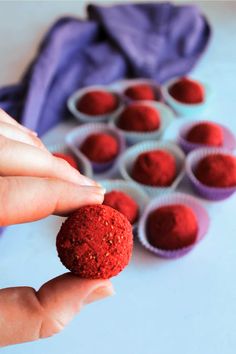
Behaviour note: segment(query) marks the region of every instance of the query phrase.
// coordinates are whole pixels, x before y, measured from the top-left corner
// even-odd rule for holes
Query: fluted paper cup
[[[117,129],[108,125],[104,123],[90,123],[78,127],[72,130],[66,137],[66,142],[75,155],[79,150],[86,138],[92,134],[99,133],[106,133],[114,137],[118,141],[119,147],[119,152],[116,158],[111,161],[104,163],[98,163],[91,161],[91,163],[94,173],[101,174],[115,169],[116,162],[117,162],[120,155],[122,154],[126,147],[124,138]],[[83,155],[81,151],[80,154]]]
[[[188,153],[198,148],[199,148],[208,147],[206,146],[208,145],[189,142],[186,138],[189,131],[195,126],[201,123],[211,123],[210,121],[200,120],[202,121],[191,122],[183,125],[179,131],[178,142],[182,149],[187,153]],[[230,150],[234,150],[236,147],[236,140],[234,135],[228,128],[221,124],[217,123],[216,124],[221,128],[223,135],[223,143],[222,148],[224,148]]]
[[[130,145],[149,140],[156,140],[160,139],[168,127],[174,119],[174,114],[172,110],[166,105],[164,103],[152,101],[139,101],[139,103],[149,106],[157,110],[160,115],[160,127],[154,131],[144,132],[126,131],[118,127],[119,118],[123,111],[124,111],[125,107],[123,107],[121,111],[113,117],[109,124],[117,128],[125,137],[127,144]]]
[[[70,96],[67,102],[67,105],[69,110],[73,115],[76,118],[82,123],[106,122],[112,119],[114,115],[119,113],[123,106],[123,101],[119,94],[113,90],[108,87],[104,86],[91,86],[84,88],[77,91]],[[89,115],[79,111],[77,107],[77,103],[84,94],[95,90],[109,92],[113,94],[117,97],[118,103],[116,109],[112,112],[107,113],[102,115]]]
[[[212,155],[220,153],[221,154],[233,156],[228,150],[221,148],[203,148],[192,151],[187,157],[186,162],[186,172],[189,179],[195,192],[204,198],[210,200],[214,201],[218,201],[226,199],[232,195],[236,191],[236,187],[210,187],[202,183],[196,178],[195,174],[196,168],[199,162],[205,157],[209,155]]]
[[[165,193],[171,192],[176,189],[178,185],[182,179],[185,173],[185,156],[182,150],[176,144],[169,141],[150,141],[137,144],[127,149],[125,153],[120,157],[119,164],[119,170],[122,177],[126,180],[130,181],[134,184],[141,188],[152,198],[158,195]],[[162,187],[158,187],[141,184],[131,177],[131,172],[135,161],[138,156],[144,152],[151,151],[154,150],[162,150],[167,151],[174,156],[176,163],[177,174],[174,180],[170,186]]]
[[[50,145],[48,146],[48,150],[52,153],[56,153],[56,152],[60,153],[67,154],[71,155],[77,161],[78,167],[79,172],[84,175],[88,177],[92,178],[93,174],[92,169],[92,167],[88,159],[79,151],[77,152],[79,153],[75,153],[64,144],[53,144],[55,145]]]
[[[192,104],[182,103],[174,98],[169,92],[170,87],[181,78],[178,77],[171,80],[166,83],[163,87],[163,92],[164,98],[167,103],[178,115],[183,116],[193,116],[198,115],[202,113],[207,109],[212,93],[210,87],[205,83],[201,82],[202,86],[204,87],[205,93],[205,97],[204,101],[200,103]]]
[[[149,203],[141,217],[138,228],[138,237],[141,243],[145,248],[153,253],[157,256],[163,258],[172,259],[182,257],[188,253],[203,239],[207,232],[209,227],[209,217],[207,212],[197,199],[189,195],[181,193],[175,193],[155,198]],[[146,229],[147,221],[149,216],[152,211],[159,208],[163,206],[172,205],[177,205],[184,205],[191,208],[197,220],[198,226],[198,231],[196,241],[190,246],[174,250],[165,250],[152,246],[149,242],[147,235]]]

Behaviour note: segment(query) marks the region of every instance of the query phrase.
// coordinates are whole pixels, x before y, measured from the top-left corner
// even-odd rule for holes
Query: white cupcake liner
[[[119,144],[119,154],[115,159],[110,162],[104,163],[96,163],[89,161],[93,169],[93,173],[99,178],[106,178],[111,177],[115,174],[117,170],[116,165],[120,155],[122,154],[126,147],[124,138],[117,129],[108,125],[104,123],[90,123],[78,127],[69,132],[66,137],[66,143],[74,153],[76,155],[78,152],[84,156],[84,154],[79,151],[80,147],[88,136],[95,133],[107,133],[111,135],[116,138]]]
[[[82,123],[89,123],[106,122],[110,120],[116,114],[121,110],[123,106],[123,102],[121,97],[120,97],[118,93],[108,87],[104,86],[91,86],[84,88],[77,91],[70,96],[67,102],[67,105],[69,110],[73,115],[76,118]],[[85,93],[96,90],[110,92],[117,96],[118,101],[118,105],[116,109],[112,112],[101,115],[96,115],[94,116],[86,114],[81,112],[77,109],[76,105],[79,99],[80,99]]]
[[[140,220],[138,228],[138,237],[142,245],[148,250],[160,257],[169,259],[176,258],[183,256],[189,252],[203,239],[207,232],[209,227],[209,222],[210,222],[208,214],[206,211],[196,198],[182,193],[175,193],[168,195],[164,196],[153,199],[148,205],[144,211]],[[148,240],[146,230],[146,226],[148,217],[151,212],[156,209],[163,206],[170,205],[175,205],[177,204],[185,205],[191,208],[195,215],[197,220],[198,226],[198,232],[196,241],[190,246],[175,250],[165,250],[157,248],[151,245]]]
[[[100,184],[105,188],[106,192],[109,192],[115,190],[121,191],[127,194],[136,201],[136,202],[139,206],[139,216],[137,222],[136,221],[133,225],[133,229],[135,232],[138,224],[138,220],[142,217],[141,216],[148,203],[149,199],[147,195],[142,189],[135,185],[130,182],[118,179],[114,179],[116,180],[100,180]]]
[[[178,185],[182,179],[185,173],[185,156],[181,149],[174,143],[167,141],[150,141],[137,144],[131,147],[120,157],[119,164],[119,170],[122,177],[126,180],[128,180],[135,184],[140,188],[141,188],[152,198],[156,196],[161,194],[170,192],[176,189]],[[137,158],[141,153],[152,150],[166,150],[174,156],[176,161],[177,175],[175,179],[170,186],[164,187],[158,187],[145,185],[138,182],[131,177],[131,171],[134,163]]]
[[[169,89],[175,82],[179,80],[179,76],[167,82],[163,87],[163,92],[164,98],[168,105],[173,108],[173,109],[178,115],[183,116],[193,116],[201,114],[201,113],[207,109],[212,93],[209,86],[205,83],[201,82],[201,83],[204,87],[205,93],[205,99],[202,103],[192,104],[188,104],[182,103],[177,100],[169,94]]]
[[[214,122],[209,121],[205,120],[201,120],[194,122],[190,122],[182,126],[179,132],[178,141],[179,144],[183,150],[187,153],[196,149],[199,148],[207,147],[207,145],[203,144],[196,143],[192,143],[187,140],[186,137],[189,131],[195,126],[201,123],[214,123]],[[234,135],[228,128],[223,125],[219,123],[215,123],[216,124],[221,128],[223,135],[223,145],[220,147],[230,150],[234,150],[236,147],[236,140]]]
[[[164,102],[163,94],[162,91],[162,87],[155,82],[155,81],[148,79],[144,79],[139,78],[141,79],[133,79],[121,80],[116,82],[109,86],[114,89],[120,94],[124,97],[124,101],[127,102],[137,102],[137,100],[133,100],[129,97],[125,95],[125,90],[129,87],[141,84],[145,84],[149,85],[153,88],[155,95],[155,97],[156,101],[160,102]]]
[[[77,162],[78,164],[78,168],[80,173],[90,178],[93,176],[92,167],[89,161],[82,153],[78,151],[78,154],[76,154],[72,151],[68,147],[67,145],[58,143],[58,144],[49,145],[47,148],[52,153],[56,152],[60,153],[69,154],[73,156]]]
[[[230,156],[236,156],[232,154],[226,149],[220,148],[202,148],[193,151],[187,156],[186,163],[186,172],[194,190],[201,196],[206,199],[214,201],[218,201],[226,199],[232,195],[236,191],[236,187],[210,187],[202,183],[196,178],[195,174],[195,170],[199,162],[205,157],[209,155],[219,154],[218,153]]]
[[[148,140],[156,140],[160,139],[166,130],[173,120],[174,118],[174,114],[172,110],[166,105],[164,103],[152,101],[136,101],[142,104],[144,104],[153,108],[159,112],[161,121],[160,123],[160,127],[156,130],[149,132],[143,132],[127,131],[123,130],[117,126],[119,119],[120,115],[121,115],[125,108],[124,106],[121,111],[113,117],[109,124],[116,127],[125,137],[128,145],[131,145]]]

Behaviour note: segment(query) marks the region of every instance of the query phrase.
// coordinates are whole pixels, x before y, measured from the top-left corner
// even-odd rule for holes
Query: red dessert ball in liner
[[[54,151],[53,156],[63,159],[68,162],[71,166],[77,169],[78,165],[76,161],[71,155],[57,152],[55,152]]]
[[[115,190],[112,191],[107,193],[106,193],[104,197],[104,201],[103,204],[111,207],[115,209],[121,213],[125,216],[126,216],[130,223],[133,224],[137,220],[139,212],[139,208],[137,203],[127,194],[121,191]]]
[[[201,159],[196,167],[195,174],[196,178],[202,183],[210,187],[217,187],[221,188],[234,187],[236,186],[236,158],[233,156],[218,153],[216,154],[211,154]]]
[[[109,92],[103,91],[96,90],[85,93],[79,100],[76,106],[79,111],[85,114],[93,116],[100,115],[102,115],[113,112],[117,107],[118,105],[118,101],[117,97],[113,94]]]
[[[144,132],[148,132],[156,130],[160,127],[160,121],[161,123],[160,115],[157,110],[150,106],[144,104],[138,103],[133,103],[126,107],[121,114],[118,120],[118,127],[123,130],[127,131]]]
[[[167,250],[175,250],[190,246],[196,241],[197,237],[198,229],[198,225],[196,217],[194,213],[190,207],[183,205],[170,205],[166,206],[160,207],[150,213],[147,220],[146,227],[147,237],[150,244],[155,247],[160,249]]]
[[[66,268],[76,275],[82,278],[95,279],[106,279],[118,275],[129,262],[132,252],[133,242],[132,227],[126,217],[114,209],[104,205],[93,205],[91,206],[85,206],[80,208],[69,217],[63,224],[57,236],[56,244],[59,258]]]
[[[192,80],[186,77],[183,77],[176,82],[169,88],[169,92],[173,98],[174,98],[178,101],[188,104],[196,104],[201,103],[204,101],[205,95],[204,88],[198,81]]]
[[[146,84],[138,84],[130,86],[124,92],[126,96],[134,100],[155,100],[155,93],[153,89],[150,85]]]
[[[153,186],[169,186],[174,180],[176,176],[176,163],[175,159],[169,152],[162,150],[151,150],[153,151],[148,151],[140,154],[134,163],[131,173],[131,177],[138,182],[142,184]]]
[[[81,152],[83,152],[86,157],[93,162],[100,163],[104,163],[108,162],[112,160],[118,155],[119,151],[119,144],[116,138],[109,134],[103,133],[96,133],[88,136],[83,143],[80,148]]]
[[[192,127],[187,134],[186,139],[188,141],[192,143],[201,144],[218,147],[223,145],[223,133],[221,127],[214,123],[208,122],[204,122],[197,124]]]

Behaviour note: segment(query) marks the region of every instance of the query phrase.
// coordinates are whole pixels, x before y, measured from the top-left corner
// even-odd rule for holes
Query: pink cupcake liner
[[[178,142],[181,147],[185,152],[186,153],[188,153],[198,148],[207,147],[206,145],[202,144],[192,143],[186,140],[187,133],[189,132],[191,128],[200,123],[212,123],[209,121],[202,120],[198,121],[185,124],[182,126],[179,133]],[[236,140],[234,135],[228,128],[221,124],[217,123],[216,124],[222,129],[223,135],[223,143],[222,148],[224,148],[233,151],[236,147]]]
[[[88,159],[79,151],[76,153],[72,151],[64,144],[59,144],[56,144],[48,146],[48,150],[52,153],[56,152],[61,153],[72,155],[74,157],[78,164],[78,169],[80,173],[87,177],[91,178],[93,174],[91,165]]]
[[[118,124],[119,118],[125,108],[123,107],[118,114],[114,115],[109,124],[117,129],[125,138],[128,146],[141,142],[149,140],[160,140],[163,135],[167,129],[174,119],[174,115],[172,110],[168,106],[163,103],[154,101],[138,101],[141,103],[149,106],[155,109],[160,115],[160,119],[161,123],[159,128],[153,131],[149,132],[126,131],[119,128],[117,124]]]
[[[204,237],[208,231],[209,225],[210,220],[207,212],[199,202],[196,198],[182,193],[174,193],[172,194],[156,198],[151,201],[146,208],[140,220],[138,228],[138,237],[141,243],[145,248],[153,253],[157,256],[163,258],[169,259],[173,259],[181,257],[185,255],[191,251]],[[162,206],[167,205],[173,205],[176,204],[181,204],[190,207],[193,211],[197,219],[198,225],[198,232],[196,242],[190,246],[179,249],[172,251],[160,249],[153,246],[149,243],[146,232],[146,225],[149,214],[154,210]]]
[[[192,151],[188,154],[186,161],[186,172],[188,177],[195,192],[206,199],[214,201],[218,201],[226,199],[232,195],[236,191],[236,187],[228,187],[224,188],[210,187],[201,183],[195,176],[194,172],[200,160],[204,158],[205,156],[217,154],[219,153],[227,155],[231,155],[228,150],[221,148],[203,148]]]
[[[141,188],[152,198],[158,195],[171,192],[176,189],[179,184],[183,178],[185,173],[185,156],[182,150],[175,144],[169,141],[145,141],[147,142],[140,143],[128,148],[120,158],[119,161],[119,170],[122,177],[126,180],[130,181],[134,184]],[[138,182],[131,177],[131,171],[134,163],[137,157],[142,153],[147,151],[156,150],[156,149],[165,150],[172,154],[175,157],[177,170],[177,175],[175,179],[170,186],[164,187],[160,187],[145,185]]]
[[[100,174],[109,171],[113,169],[120,155],[122,154],[126,147],[124,138],[117,129],[108,125],[104,123],[90,123],[78,127],[72,130],[66,137],[66,142],[75,155],[79,152],[80,154],[85,155],[79,151],[80,147],[85,140],[88,136],[95,133],[104,132],[109,134],[115,137],[119,143],[119,154],[115,159],[110,162],[104,163],[100,163],[90,162],[92,166],[94,173]]]
[[[69,98],[67,102],[67,105],[69,110],[73,115],[76,118],[82,123],[91,123],[106,122],[108,121],[123,108],[123,100],[120,94],[114,90],[109,87],[103,86],[90,86],[85,88],[84,88],[77,91],[72,94]],[[113,93],[117,97],[118,101],[118,105],[116,109],[112,112],[107,113],[102,115],[98,115],[94,116],[90,115],[80,112],[77,108],[77,103],[80,98],[86,93],[90,91],[94,91],[95,90],[99,90]]]

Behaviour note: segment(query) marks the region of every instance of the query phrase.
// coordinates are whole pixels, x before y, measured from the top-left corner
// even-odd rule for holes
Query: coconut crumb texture
[[[63,224],[57,238],[57,248],[59,257],[64,265],[73,273],[83,278],[95,279],[100,278],[106,279],[116,275],[127,265],[131,257],[133,241],[132,232],[132,228],[126,217],[110,207],[102,205],[88,206],[82,207],[66,220]]]

